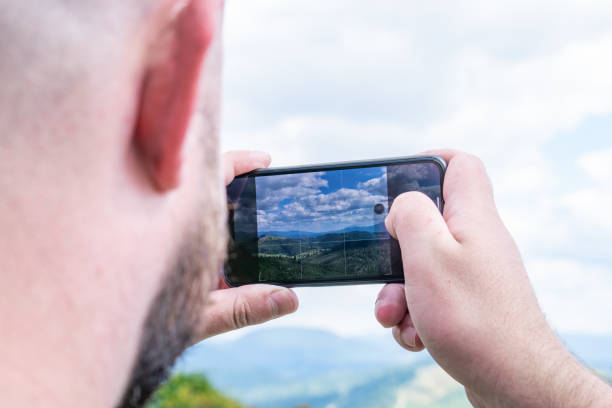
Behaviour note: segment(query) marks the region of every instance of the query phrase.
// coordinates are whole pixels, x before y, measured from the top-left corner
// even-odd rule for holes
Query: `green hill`
[[[203,375],[199,374],[177,374],[170,379],[160,388],[157,391],[151,400],[147,405],[147,408],[247,408],[247,406],[241,404],[235,400],[228,397],[215,389]],[[301,404],[294,407],[297,408],[310,408],[310,406]]]
[[[212,387],[208,381],[203,375],[197,374],[178,374],[173,377],[164,384],[154,395],[147,407],[150,408],[246,408],[236,401],[224,395]]]
[[[390,258],[390,246],[384,241],[378,241],[375,234],[363,231],[354,231],[344,234],[327,234],[314,237],[298,239],[280,236],[267,235],[259,238],[259,256],[258,261],[260,278],[265,281],[300,281],[307,276],[309,280],[340,279],[351,277],[378,277],[391,271]]]

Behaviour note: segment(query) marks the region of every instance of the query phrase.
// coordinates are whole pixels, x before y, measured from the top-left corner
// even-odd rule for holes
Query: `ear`
[[[162,18],[166,23],[159,28],[150,45],[150,56],[141,91],[140,104],[133,141],[153,185],[160,191],[169,191],[179,186],[182,164],[182,152],[188,127],[195,108],[201,68],[215,32],[215,11],[212,6],[214,2],[209,0],[173,1],[170,8],[164,12]]]

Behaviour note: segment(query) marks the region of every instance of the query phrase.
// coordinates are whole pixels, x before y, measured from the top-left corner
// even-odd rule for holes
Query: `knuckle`
[[[252,309],[248,300],[242,296],[237,296],[234,301],[233,307],[232,318],[232,324],[235,329],[239,329],[251,325],[251,309]]]

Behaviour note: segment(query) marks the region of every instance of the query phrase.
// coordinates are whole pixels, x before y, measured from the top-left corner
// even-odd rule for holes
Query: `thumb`
[[[295,293],[290,289],[276,286],[257,284],[218,290],[211,292],[204,308],[201,318],[203,326],[199,332],[199,340],[252,325],[260,324],[293,312],[298,308],[298,299]]]
[[[429,197],[419,192],[408,192],[397,197],[394,201],[385,223],[390,235],[398,240],[401,248],[405,278],[409,282],[409,274],[416,269],[421,270],[430,264],[431,260],[439,258],[440,251],[445,251],[459,245],[450,233],[447,225],[437,207]]]

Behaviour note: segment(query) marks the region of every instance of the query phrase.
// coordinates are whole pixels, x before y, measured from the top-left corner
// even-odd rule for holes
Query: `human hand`
[[[203,317],[204,327],[199,340],[244,327],[263,323],[272,319],[294,312],[298,306],[298,299],[296,295],[291,289],[264,284],[247,285],[235,288],[229,288],[222,277],[220,277],[216,288],[209,294],[207,302],[203,310]],[[260,168],[267,168],[270,163],[270,156],[266,153],[250,151],[232,151],[224,154],[225,168],[225,181],[227,186],[238,175]]]
[[[468,397],[474,406],[591,406],[593,390],[606,386],[579,364],[565,349],[547,323],[537,301],[515,243],[503,224],[495,207],[492,187],[482,162],[473,156],[453,151],[431,152],[444,157],[448,163],[444,186],[445,208],[442,216],[429,197],[417,192],[403,194],[395,200],[386,222],[389,233],[399,241],[402,253],[405,278],[405,284],[391,284],[383,287],[376,304],[376,317],[384,327],[393,327],[393,335],[398,343],[409,350],[418,351],[425,347],[444,370],[465,386]]]

